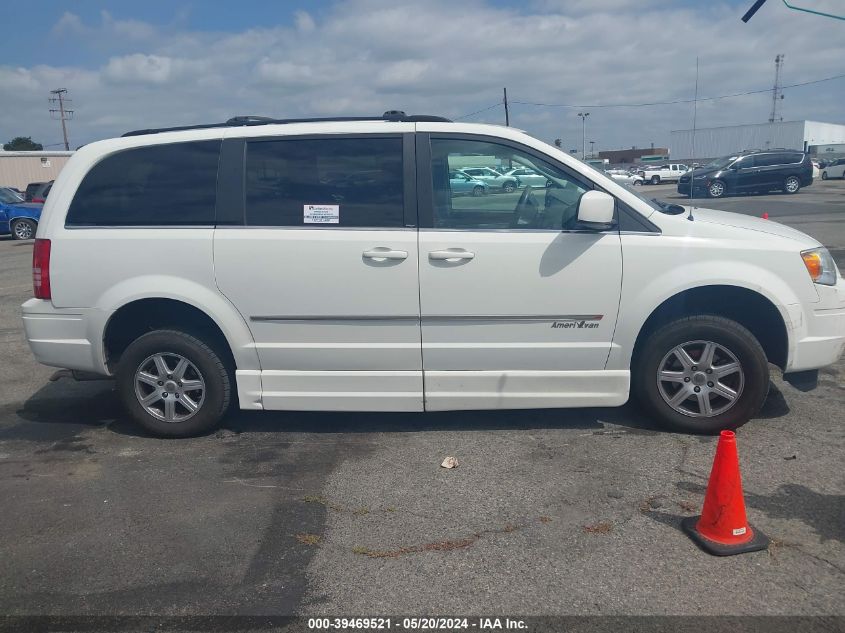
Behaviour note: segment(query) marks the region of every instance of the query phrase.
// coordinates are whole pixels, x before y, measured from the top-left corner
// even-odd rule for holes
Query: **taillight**
[[[33,263],[32,267],[34,295],[37,299],[51,300],[50,272],[49,269],[50,263],[51,243],[49,239],[40,239],[36,238],[34,243],[33,254]]]
[[[42,198],[35,198],[36,197],[32,198],[32,200],[33,203],[44,203],[46,199]]]

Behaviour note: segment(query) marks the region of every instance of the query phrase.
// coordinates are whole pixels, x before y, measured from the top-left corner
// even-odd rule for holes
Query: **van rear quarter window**
[[[402,227],[404,222],[402,138],[363,138],[296,139],[247,142],[246,158],[246,223],[253,226],[362,227]],[[313,218],[304,209],[312,206],[327,208],[332,223],[312,223]]]
[[[215,221],[216,185],[219,153],[221,141],[213,140],[148,146],[121,151],[106,157],[94,166],[83,179],[71,203],[66,220],[66,226],[147,226],[212,225]]]

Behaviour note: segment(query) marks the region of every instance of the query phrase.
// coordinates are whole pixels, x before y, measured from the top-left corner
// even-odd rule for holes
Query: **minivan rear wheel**
[[[784,192],[789,194],[793,194],[798,192],[801,186],[799,178],[795,176],[790,176],[785,179],[783,187]]]
[[[739,323],[719,316],[704,315],[684,318],[666,324],[649,335],[639,346],[632,368],[633,393],[646,410],[665,428],[686,433],[711,434],[728,429],[736,429],[758,413],[766,399],[769,387],[769,373],[766,354],[753,334]]]
[[[153,434],[164,437],[186,437],[205,433],[216,427],[229,407],[232,381],[224,363],[212,347],[188,333],[176,330],[155,330],[140,337],[131,343],[121,356],[117,372],[117,386],[120,397],[127,411],[138,423]]]
[[[34,221],[27,219],[17,219],[12,223],[11,232],[14,240],[26,240],[33,239],[35,235],[37,227],[36,223]]]

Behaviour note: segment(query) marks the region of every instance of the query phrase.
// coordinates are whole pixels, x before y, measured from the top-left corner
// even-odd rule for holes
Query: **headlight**
[[[835,285],[837,278],[837,268],[832,257],[826,248],[822,247],[801,252],[801,256],[804,262],[806,268],[813,282],[825,285]]]

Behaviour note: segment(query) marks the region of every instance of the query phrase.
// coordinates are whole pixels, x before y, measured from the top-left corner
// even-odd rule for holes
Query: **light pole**
[[[578,115],[582,120],[582,159],[586,161],[586,137],[585,132],[586,118],[591,114],[588,112],[579,112]]]

